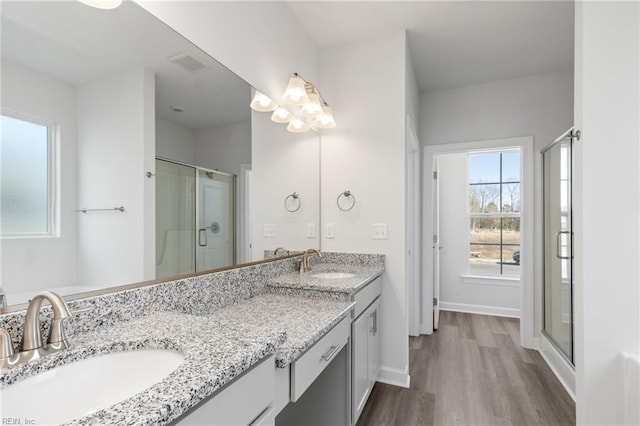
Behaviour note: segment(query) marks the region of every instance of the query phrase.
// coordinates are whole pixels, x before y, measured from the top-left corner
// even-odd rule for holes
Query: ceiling
[[[538,74],[573,69],[574,1],[424,1],[288,1],[288,5],[316,44],[321,49],[361,40],[387,32],[406,29],[409,47],[420,90],[429,91],[473,85]]]
[[[251,94],[249,85],[201,50],[133,2],[126,1],[117,9],[106,11],[92,8],[78,2],[64,1],[3,1],[1,27],[1,52],[3,58],[74,85],[79,85],[134,69],[148,68],[154,72],[156,80],[156,113],[160,117],[194,130],[214,127],[221,124],[250,120],[249,102]],[[166,58],[187,52],[208,68],[192,73]],[[170,105],[184,107],[184,112],[178,113],[169,109]]]

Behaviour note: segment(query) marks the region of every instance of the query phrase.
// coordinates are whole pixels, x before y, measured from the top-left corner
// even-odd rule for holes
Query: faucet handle
[[[12,340],[10,334],[4,329],[0,327],[0,361],[12,357],[14,354],[14,350]]]

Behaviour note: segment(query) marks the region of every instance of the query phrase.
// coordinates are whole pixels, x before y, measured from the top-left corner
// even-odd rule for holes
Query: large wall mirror
[[[0,148],[1,221],[0,282],[8,305],[22,304],[44,288],[70,295],[261,260],[265,251],[281,246],[295,251],[318,245],[319,207],[319,137],[316,133],[291,134],[281,125],[270,122],[269,115],[250,111],[251,86],[138,5],[128,0],[115,10],[99,10],[75,1],[3,2],[1,28],[2,137]],[[298,197],[294,206],[288,196],[295,193]]]

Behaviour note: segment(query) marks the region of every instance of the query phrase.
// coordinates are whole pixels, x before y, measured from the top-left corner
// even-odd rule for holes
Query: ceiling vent
[[[191,73],[197,73],[210,67],[201,62],[197,59],[189,52],[186,52],[166,58],[170,61],[180,66],[184,69]]]

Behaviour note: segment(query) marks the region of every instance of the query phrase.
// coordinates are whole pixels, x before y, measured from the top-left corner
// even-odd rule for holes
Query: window
[[[31,119],[16,118],[20,115],[7,115],[3,113],[1,117],[0,162],[0,235],[4,237],[38,237],[54,235],[53,216],[53,157],[53,127]]]
[[[477,275],[520,276],[520,245],[521,165],[519,149],[507,151],[478,153],[469,154],[468,159],[470,245],[469,274]]]

